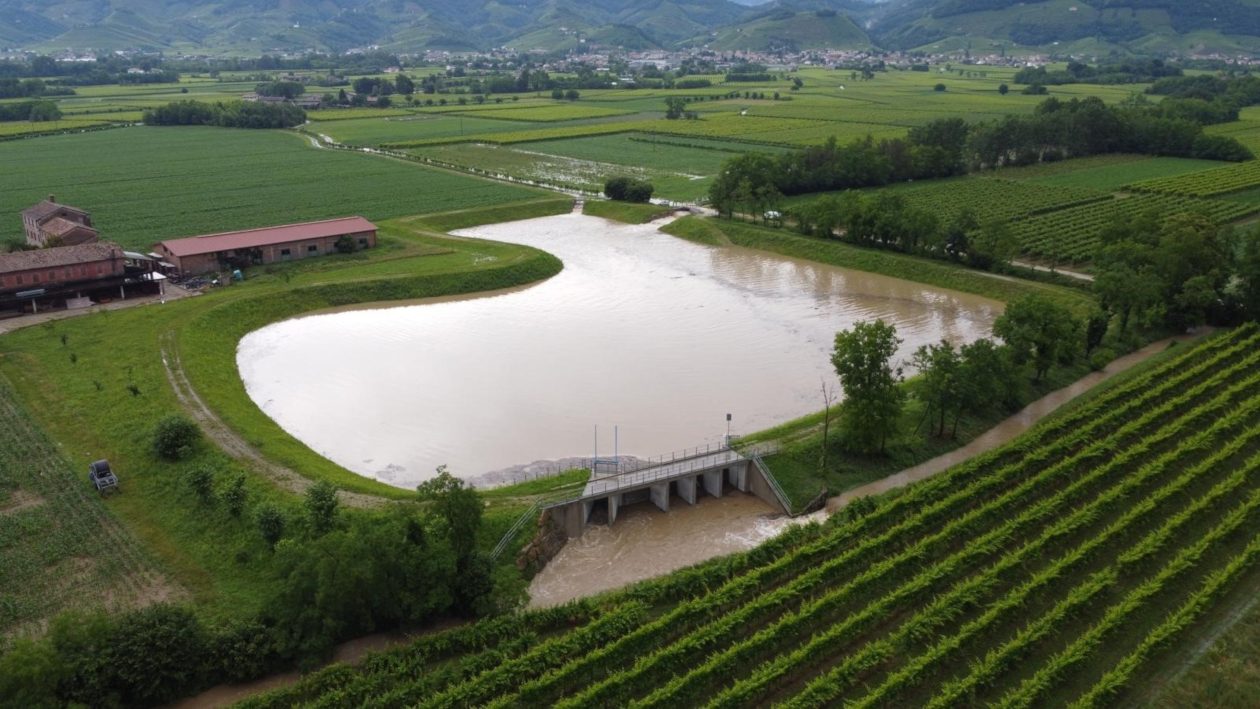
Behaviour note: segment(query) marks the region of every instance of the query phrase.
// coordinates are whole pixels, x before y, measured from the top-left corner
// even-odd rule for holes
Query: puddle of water
[[[904,341],[898,357],[906,360],[918,346],[944,338],[959,344],[987,335],[1003,304],[996,301],[895,279],[737,247],[713,247],[690,243],[659,232],[658,225],[625,225],[577,214],[481,227],[461,234],[535,246],[564,260],[564,272],[545,282],[509,292],[400,307],[386,306],[313,315],[274,324],[242,339],[237,362],[251,398],[291,434],[349,470],[401,486],[413,486],[445,463],[459,476],[472,477],[527,461],[593,454],[595,425],[599,426],[599,453],[613,453],[613,425],[619,426],[619,452],[644,456],[717,442],[726,431],[726,413],[734,414],[734,433],[762,430],[817,410],[820,377],[835,379],[828,359],[835,333],[859,320],[882,318],[895,324]]]
[[[796,521],[776,513],[775,509],[755,496],[729,490],[721,499],[702,495],[693,507],[677,496],[671,498],[669,513],[663,512],[649,502],[622,507],[614,525],[590,525],[582,537],[570,540],[558,555],[533,580],[530,587],[531,607],[547,607],[585,596],[616,588],[698,563],[711,558],[749,549],[778,534]]]

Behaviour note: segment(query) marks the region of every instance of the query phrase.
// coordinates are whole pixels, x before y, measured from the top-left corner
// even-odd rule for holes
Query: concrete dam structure
[[[788,515],[793,512],[786,496],[762,461],[762,457],[777,451],[771,446],[752,447],[742,451],[724,446],[713,450],[707,448],[690,455],[649,463],[637,468],[604,475],[594,473],[578,497],[550,504],[545,507],[557,525],[564,529],[570,538],[581,536],[596,509],[606,507],[608,525],[615,524],[619,509],[627,505],[649,501],[664,512],[668,512],[671,498],[675,495],[690,505],[697,504],[702,494],[720,498],[728,486],[754,495]]]

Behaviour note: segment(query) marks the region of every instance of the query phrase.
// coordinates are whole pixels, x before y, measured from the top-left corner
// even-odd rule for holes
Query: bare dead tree
[[[836,399],[837,394],[834,385],[829,385],[824,376],[820,377],[821,385],[820,391],[824,402],[824,432],[822,444],[820,467],[820,472],[825,475],[827,462],[830,414],[830,410]]]

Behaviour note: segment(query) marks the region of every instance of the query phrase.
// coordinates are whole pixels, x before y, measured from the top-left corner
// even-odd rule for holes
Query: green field
[[[55,614],[70,609],[102,608],[113,613],[161,600],[176,600],[186,595],[158,571],[148,550],[110,512],[94,490],[85,485],[87,460],[72,462],[36,427],[13,391],[0,378],[0,566],[6,571],[0,577],[0,637],[41,633]]]
[[[1038,178],[1035,183],[1046,185],[1077,187],[1109,191],[1117,190],[1139,180],[1167,180],[1188,179],[1199,174],[1221,168],[1220,163],[1210,161],[1179,158],[1148,158],[1143,160],[1115,165],[1073,170],[1069,173]]]
[[[144,251],[162,239],[359,214],[373,220],[536,199],[538,191],[445,172],[403,162],[330,150],[316,150],[302,136],[277,132],[202,128],[132,128],[0,143],[0,159],[7,167],[0,176],[0,239],[21,236],[19,211],[54,193],[61,202],[89,210],[105,238]]]
[[[1023,252],[1036,256],[1082,262],[1091,260],[1097,247],[1101,231],[1116,219],[1135,217],[1154,208],[1165,213],[1184,212],[1201,212],[1215,223],[1224,224],[1244,218],[1260,211],[1260,204],[1159,194],[1136,194],[1044,214],[1016,222],[1012,225]]]
[[[1103,706],[1143,691],[1158,666],[1196,638],[1194,622],[1209,612],[1228,611],[1227,601],[1257,581],[1260,442],[1260,335],[1254,325],[1162,362],[1009,444],[878,502],[862,514],[839,515],[733,559],[712,563],[586,605],[450,631],[374,658],[361,672],[337,666],[246,704],[256,708],[314,703],[324,706],[470,706],[760,706],[772,703],[792,707],[908,705]]]
[[[1162,177],[1133,182],[1126,188],[1135,191],[1199,197],[1208,197],[1240,192],[1260,187],[1260,161],[1250,161],[1234,165],[1196,172],[1186,175]]]
[[[891,194],[901,197],[911,206],[931,212],[943,221],[947,221],[965,209],[970,209],[978,221],[982,222],[993,219],[1016,220],[1034,215],[1111,199],[1107,193],[1079,187],[1059,186],[1045,186],[1024,182],[966,176],[957,178],[898,184],[870,192]],[[820,198],[820,194],[808,194],[790,198],[787,202],[789,208],[813,202]]]

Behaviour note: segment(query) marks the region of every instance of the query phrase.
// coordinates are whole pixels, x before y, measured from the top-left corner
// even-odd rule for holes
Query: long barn
[[[156,252],[165,260],[183,272],[194,275],[255,264],[269,264],[302,259],[336,252],[338,240],[348,237],[356,250],[376,247],[377,240],[377,226],[361,216],[192,237],[159,242],[155,247]]]

